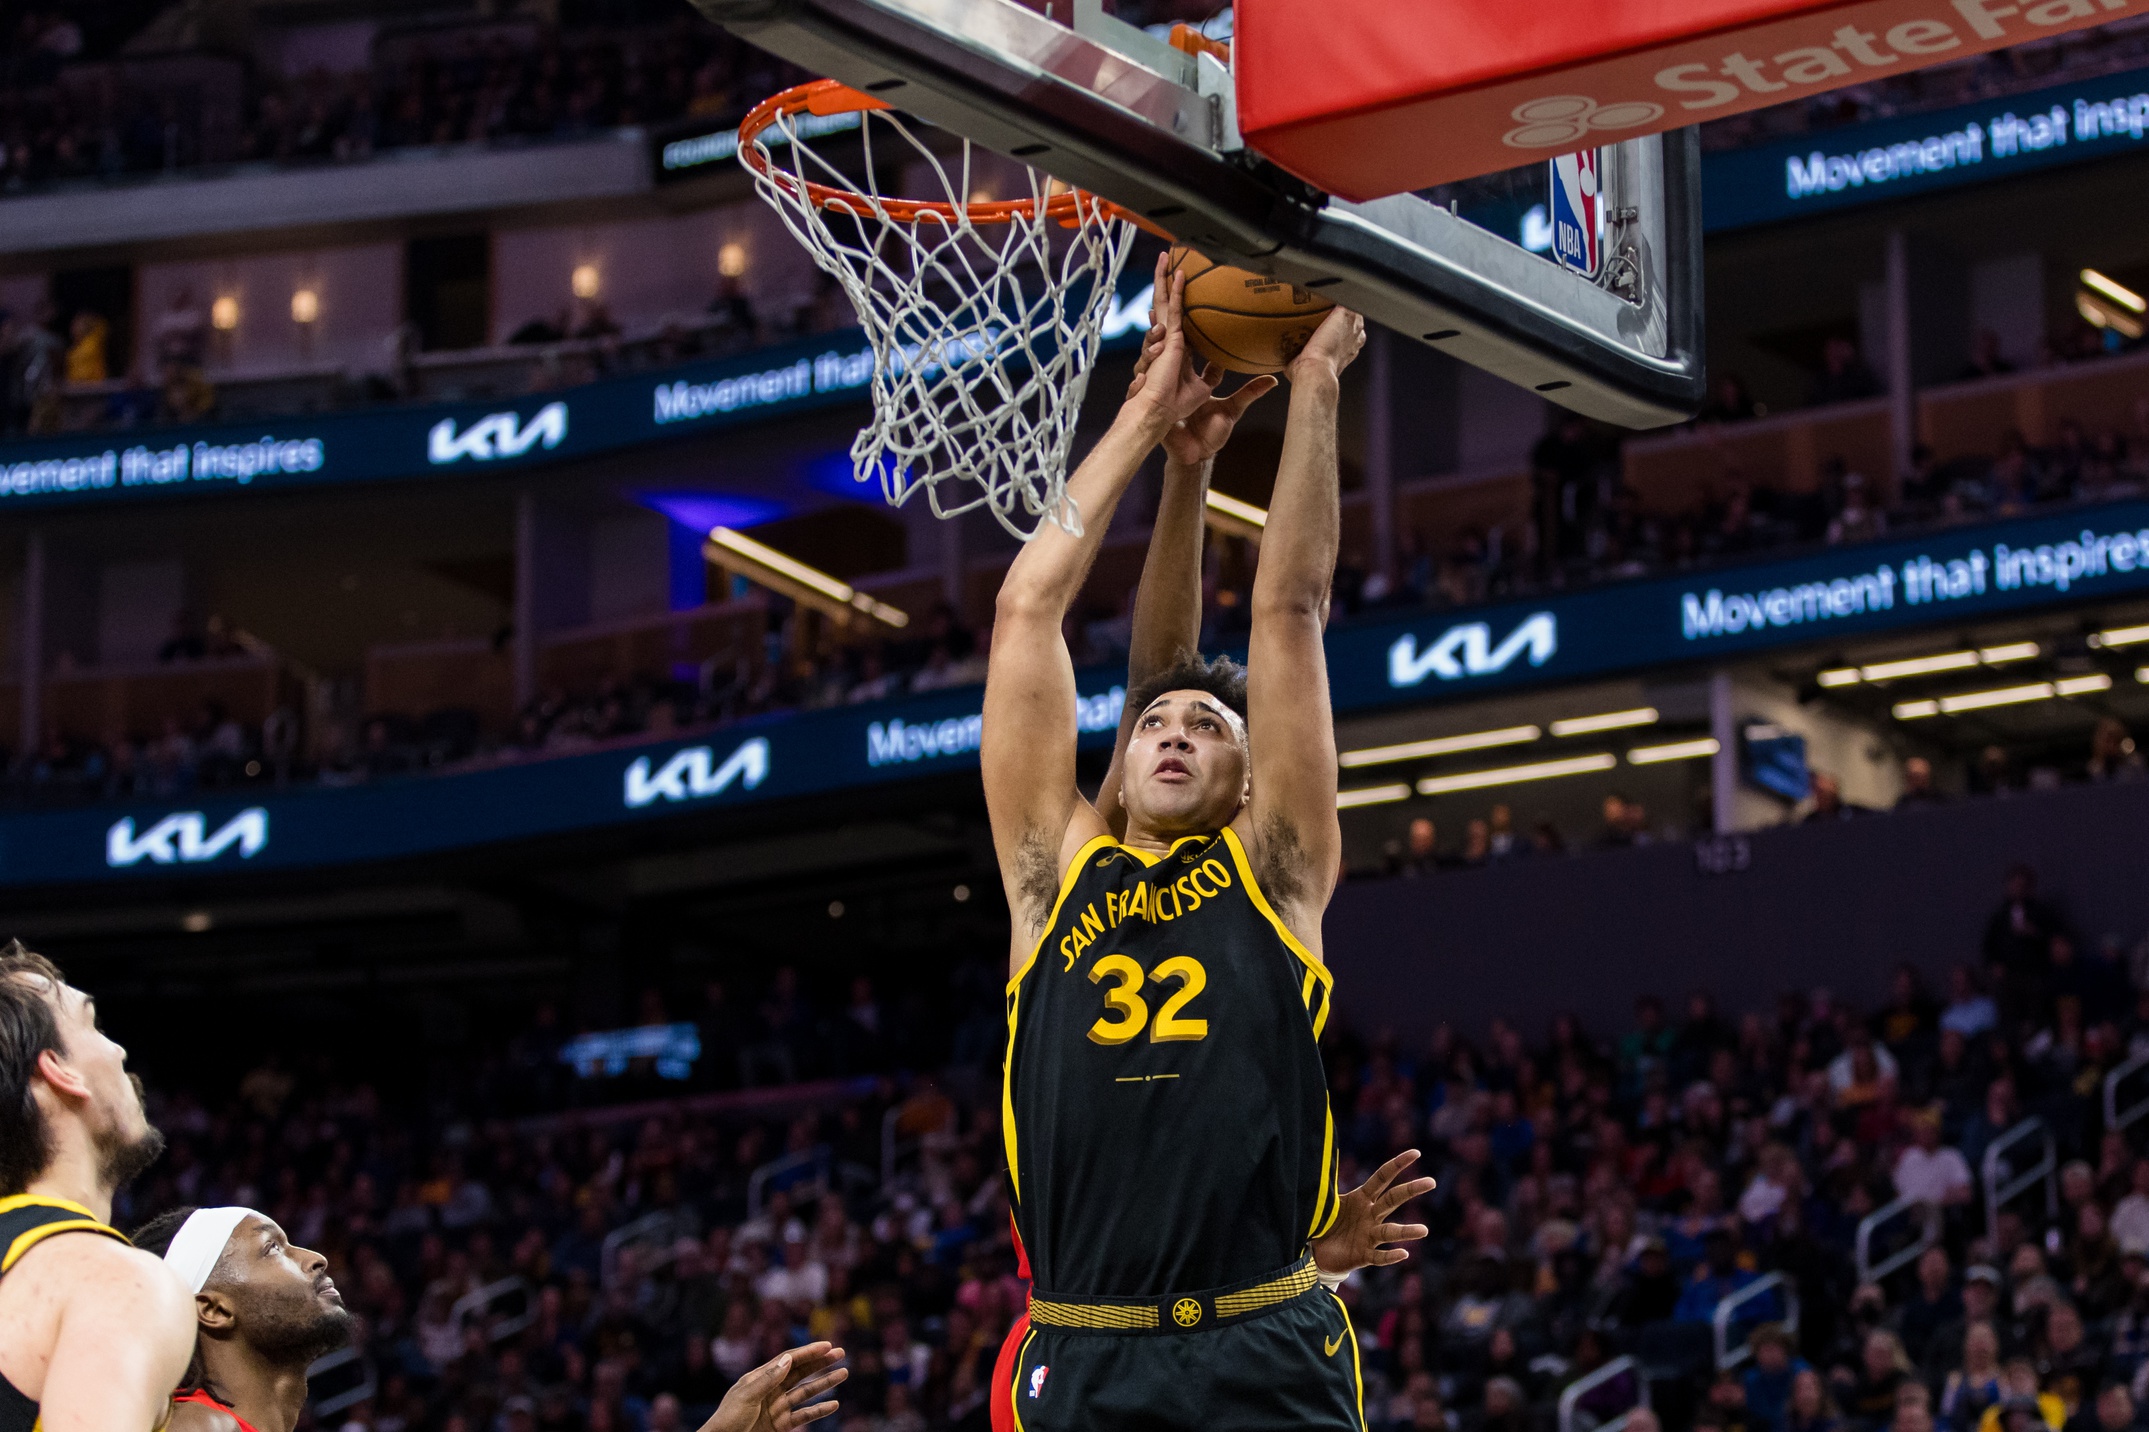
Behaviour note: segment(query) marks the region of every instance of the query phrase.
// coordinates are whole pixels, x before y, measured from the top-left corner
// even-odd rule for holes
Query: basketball
[[[1171,257],[1172,271],[1185,273],[1184,326],[1189,342],[1203,358],[1239,374],[1265,374],[1280,372],[1301,350],[1334,304],[1317,294],[1272,276],[1215,264],[1191,248],[1174,247]]]

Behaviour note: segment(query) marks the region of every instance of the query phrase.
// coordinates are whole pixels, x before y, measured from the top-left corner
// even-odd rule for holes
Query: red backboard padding
[[[2143,12],[2144,0],[1546,0],[1237,0],[1233,52],[1240,128],[1250,148],[1328,192],[1359,201],[1491,172],[1603,143],[1700,122]]]

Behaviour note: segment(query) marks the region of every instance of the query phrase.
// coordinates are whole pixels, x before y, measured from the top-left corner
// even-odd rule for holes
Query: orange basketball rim
[[[820,117],[891,110],[889,103],[834,80],[821,79],[794,86],[758,104],[741,122],[738,132],[739,154],[747,166],[766,181],[798,196],[814,207],[907,224],[935,221],[951,229],[964,220],[973,227],[1000,225],[1039,217],[1038,199],[1030,197],[962,203],[891,198],[805,180],[772,166],[758,138],[777,122],[803,113]],[[1171,236],[1147,218],[1088,192],[1052,183],[1041,216],[1069,228],[1104,219],[1123,219],[1168,240]]]

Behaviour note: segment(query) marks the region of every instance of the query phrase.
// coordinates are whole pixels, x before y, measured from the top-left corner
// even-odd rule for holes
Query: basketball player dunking
[[[94,1003],[44,958],[11,941],[0,949],[0,1432],[145,1432],[160,1425],[193,1343],[193,1323],[182,1286],[156,1258],[134,1249],[109,1224],[114,1193],[158,1156],[163,1141],[147,1120],[139,1084],[125,1072],[126,1052],[98,1027]]]
[[[1362,1426],[1355,1344],[1342,1303],[1323,1292],[1311,1244],[1338,1223],[1333,1132],[1316,1040],[1327,1013],[1329,976],[1319,957],[1320,920],[1337,874],[1336,767],[1321,636],[1337,540],[1336,410],[1340,375],[1363,343],[1362,320],[1337,310],[1290,367],[1291,415],[1255,589],[1249,667],[1190,660],[1142,685],[1125,760],[1123,840],[1075,787],[1074,677],[1060,630],[1117,502],[1150,448],[1196,426],[1223,374],[1189,367],[1179,316],[1181,277],[1158,285],[1163,334],[1115,423],[1068,484],[1087,534],[1079,539],[1048,525],[1015,562],[1000,595],[982,733],[986,795],[1015,925],[1003,1124],[1017,1226],[1035,1281],[1028,1329],[1009,1382],[1012,1423],[1025,1429],[1342,1428]]]

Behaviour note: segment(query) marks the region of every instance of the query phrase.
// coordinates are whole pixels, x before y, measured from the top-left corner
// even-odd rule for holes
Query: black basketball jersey
[[[1161,857],[1101,837],[1085,846],[1067,872],[1044,937],[1008,986],[1009,1042],[1003,1091],[1003,1132],[1016,1222],[1040,1295],[1134,1297],[1221,1287],[1276,1270],[1300,1257],[1336,1216],[1334,1126],[1317,1041],[1328,1011],[1331,975],[1285,928],[1259,888],[1235,832],[1187,838]]]
[[[27,1195],[15,1195],[0,1199],[0,1278],[13,1268],[22,1255],[46,1237],[73,1232],[92,1232],[127,1242],[123,1234],[99,1221],[90,1210],[70,1202]],[[35,1432],[39,1424],[39,1405],[0,1376],[0,1432]]]

